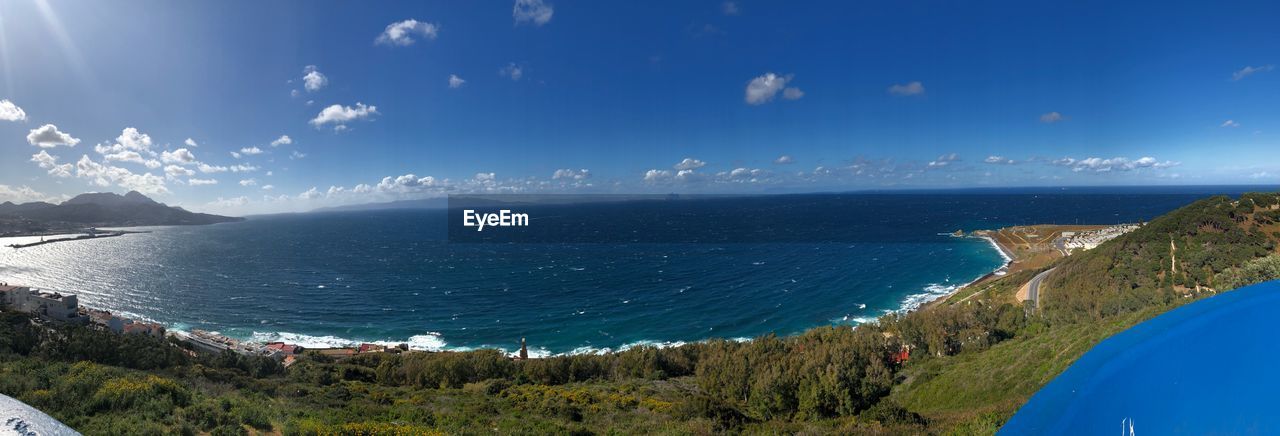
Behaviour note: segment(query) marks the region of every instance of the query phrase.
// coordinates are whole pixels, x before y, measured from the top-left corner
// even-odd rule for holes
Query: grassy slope
[[[1061,322],[1050,327],[1042,319],[1019,334],[1016,338],[999,343],[984,351],[924,359],[905,367],[890,398],[909,409],[928,418],[932,431],[969,430],[965,423],[982,422],[989,424],[976,432],[985,433],[997,428],[1036,392],[1097,343],[1132,326],[1195,299],[1173,298],[1160,304],[1085,322]],[[1158,265],[1170,265],[1169,253],[1163,249],[1170,237],[1181,245],[1192,244],[1212,252],[1215,242],[1220,249],[1207,258],[1235,256],[1230,263],[1236,265],[1263,252],[1252,253],[1222,243],[1229,240],[1235,243],[1242,237],[1235,230],[1256,230],[1263,243],[1280,240],[1280,235],[1271,232],[1277,223],[1259,223],[1257,215],[1236,213],[1242,218],[1227,220],[1215,219],[1219,214],[1240,204],[1219,198],[1201,201],[1157,219],[1144,228],[1095,250],[1057,262],[1074,276],[1056,281],[1072,285],[1042,292],[1063,292],[1072,298],[1048,298],[1041,304],[1053,304],[1058,300],[1071,301],[1085,271],[1095,277],[1105,273],[1108,279],[1126,275],[1125,269],[1139,263],[1135,258]],[[1010,290],[1028,279],[1022,274],[1004,278],[991,285],[992,299],[1014,298]],[[1140,288],[1144,285],[1116,282],[1099,287],[1114,286],[1111,298],[1122,300],[1125,288]],[[1228,221],[1224,228],[1209,228],[1208,223]],[[1141,282],[1154,282],[1150,277],[1141,277]],[[1256,211],[1275,210],[1259,206]]]
[[[987,414],[994,414],[1004,420],[1010,416],[1036,392],[1097,343],[1153,315],[1155,310],[1099,324],[1083,324],[1045,330],[1040,333],[1003,342],[984,352],[929,359],[908,367],[903,373],[908,381],[897,387],[890,397],[908,409],[926,416],[934,429],[947,429]]]

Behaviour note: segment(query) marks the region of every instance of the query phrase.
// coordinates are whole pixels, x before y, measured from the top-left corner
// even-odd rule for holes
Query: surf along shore
[[[997,230],[978,230],[967,233],[958,230],[950,235],[954,237],[966,237],[984,239],[998,250],[1005,261],[1004,265],[964,286],[959,287],[950,293],[921,306],[922,309],[945,303],[956,297],[966,298],[979,292],[988,284],[998,278],[1025,271],[1041,269],[1069,254],[1063,243],[1070,235],[1107,228],[1109,225],[1063,225],[1044,224],[1001,228]]]

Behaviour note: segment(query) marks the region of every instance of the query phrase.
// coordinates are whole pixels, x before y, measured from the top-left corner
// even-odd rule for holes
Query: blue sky
[[[1280,70],[1280,6],[1266,3],[1164,4],[969,2],[564,1],[394,2],[176,2],[153,0],[122,2],[15,0],[0,5],[0,201],[56,200],[85,191],[142,191],[161,201],[203,211],[245,213],[309,210],[321,206],[426,197],[456,192],[784,192],[937,187],[1280,183]]]

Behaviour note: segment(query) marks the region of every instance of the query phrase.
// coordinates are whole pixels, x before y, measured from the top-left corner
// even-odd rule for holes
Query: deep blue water
[[[1017,435],[1030,434],[1112,434],[1121,429],[1122,421],[1131,420],[1135,434],[1280,434],[1280,416],[1275,409],[1275,396],[1280,390],[1280,376],[1274,368],[1280,357],[1280,340],[1274,335],[1280,328],[1280,282],[1269,282],[1228,292],[1178,308],[1116,335],[1098,344],[1030,399],[1001,430],[1001,434]]]
[[[1036,223],[1111,223],[1143,221],[1205,196],[1206,191],[1129,190],[1113,194],[1079,189],[1070,191],[977,191],[895,194],[822,194],[770,197],[768,207],[752,207],[750,214],[718,216],[716,226],[745,227],[800,210],[825,217],[793,224],[828,229],[839,238],[822,240],[716,243],[580,243],[462,244],[444,242],[444,211],[412,210],[260,216],[242,222],[208,226],[155,228],[153,233],[47,245],[19,250],[0,249],[0,280],[80,294],[83,304],[155,320],[181,329],[202,328],[244,338],[283,339],[311,345],[349,341],[408,342],[427,349],[493,347],[513,350],[524,336],[537,354],[614,349],[637,343],[661,343],[795,333],[817,325],[856,322],[913,306],[988,273],[1003,262],[997,252],[983,240],[947,237],[938,233]]]

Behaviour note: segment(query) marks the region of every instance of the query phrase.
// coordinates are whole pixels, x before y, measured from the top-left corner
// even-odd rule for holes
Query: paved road
[[[1033,277],[1029,283],[1028,290],[1028,296],[1031,301],[1033,301],[1033,306],[1039,307],[1038,297],[1039,297],[1038,289],[1042,281],[1052,272],[1057,268],[1055,267],[1040,273]]]
[[[1061,236],[1054,239],[1053,243],[1054,247],[1058,250],[1065,256],[1069,255],[1069,251],[1066,248],[1065,243],[1068,238],[1069,237]]]

